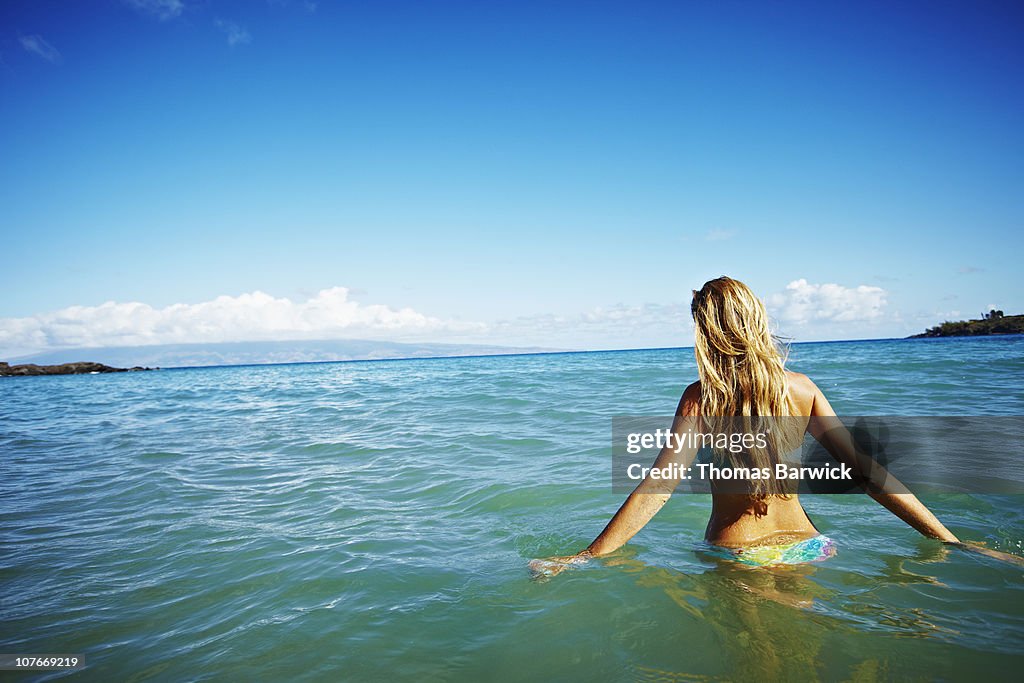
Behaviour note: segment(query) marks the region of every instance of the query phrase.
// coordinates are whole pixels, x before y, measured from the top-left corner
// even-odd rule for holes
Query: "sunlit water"
[[[610,417],[622,414],[672,414],[682,388],[696,378],[691,350],[169,370],[111,375],[0,379],[0,652],[83,654],[89,666],[71,677],[87,680],[510,680],[879,679],[1014,679],[1024,661],[1024,572],[1014,566],[928,542],[865,496],[816,496],[803,499],[815,523],[838,542],[839,554],[826,562],[795,570],[735,570],[698,552],[710,505],[707,496],[677,495],[636,539],[616,554],[543,583],[529,579],[528,559],[577,550],[593,539],[623,499],[610,486]],[[852,415],[1024,415],[1024,338],[1009,337],[797,345],[790,366],[815,378],[839,412]],[[946,495],[925,500],[956,534],[1019,555],[1024,537],[1024,496]]]

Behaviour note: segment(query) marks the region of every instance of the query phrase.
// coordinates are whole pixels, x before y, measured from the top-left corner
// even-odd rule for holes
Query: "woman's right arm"
[[[947,543],[960,543],[959,539],[943,525],[927,507],[894,476],[872,460],[870,456],[859,451],[850,432],[840,420],[824,395],[816,385],[807,380],[813,391],[813,401],[807,430],[840,462],[849,465],[855,472],[870,473],[865,486],[865,492],[889,511],[926,537],[935,538]]]
[[[875,484],[869,479],[866,492],[892,513],[925,536],[937,539],[964,550],[1019,565],[1024,567],[1024,557],[988,548],[977,542],[962,542],[939,521],[924,504],[897,479],[865,454],[858,452],[851,434],[836,416],[835,412],[818,387],[808,380],[813,388],[814,398],[808,430],[833,456],[851,466],[876,475]]]

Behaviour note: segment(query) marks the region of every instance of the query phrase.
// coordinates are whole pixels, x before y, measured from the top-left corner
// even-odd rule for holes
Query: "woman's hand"
[[[1020,566],[1024,566],[1024,557],[992,549],[979,542],[967,541],[969,542],[957,542],[948,544],[959,548],[963,550],[980,554]]]
[[[528,565],[531,572],[534,578],[550,578],[560,573],[569,567],[587,562],[592,556],[588,549],[574,555],[566,556],[559,556],[541,559],[535,559],[530,561]]]

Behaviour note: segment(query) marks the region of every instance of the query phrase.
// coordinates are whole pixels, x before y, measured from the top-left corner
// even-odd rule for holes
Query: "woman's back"
[[[706,541],[715,545],[733,547],[785,544],[816,536],[818,532],[806,514],[795,493],[785,496],[755,496],[739,493],[722,493],[713,491],[711,516],[705,532]],[[792,415],[809,419],[812,413],[817,389],[811,380],[804,375],[786,371],[788,396]]]

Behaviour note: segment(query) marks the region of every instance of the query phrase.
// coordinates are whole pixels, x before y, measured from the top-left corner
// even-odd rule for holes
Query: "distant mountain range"
[[[7,360],[14,363],[56,364],[85,361],[95,362],[117,367],[149,366],[162,368],[228,365],[269,364],[282,363],[394,359],[483,355],[500,355],[557,351],[564,350],[538,347],[512,347],[476,345],[421,343],[405,343],[363,340],[325,340],[321,341],[292,341],[236,342],[205,344],[174,344],[105,348],[78,348],[47,351]]]

